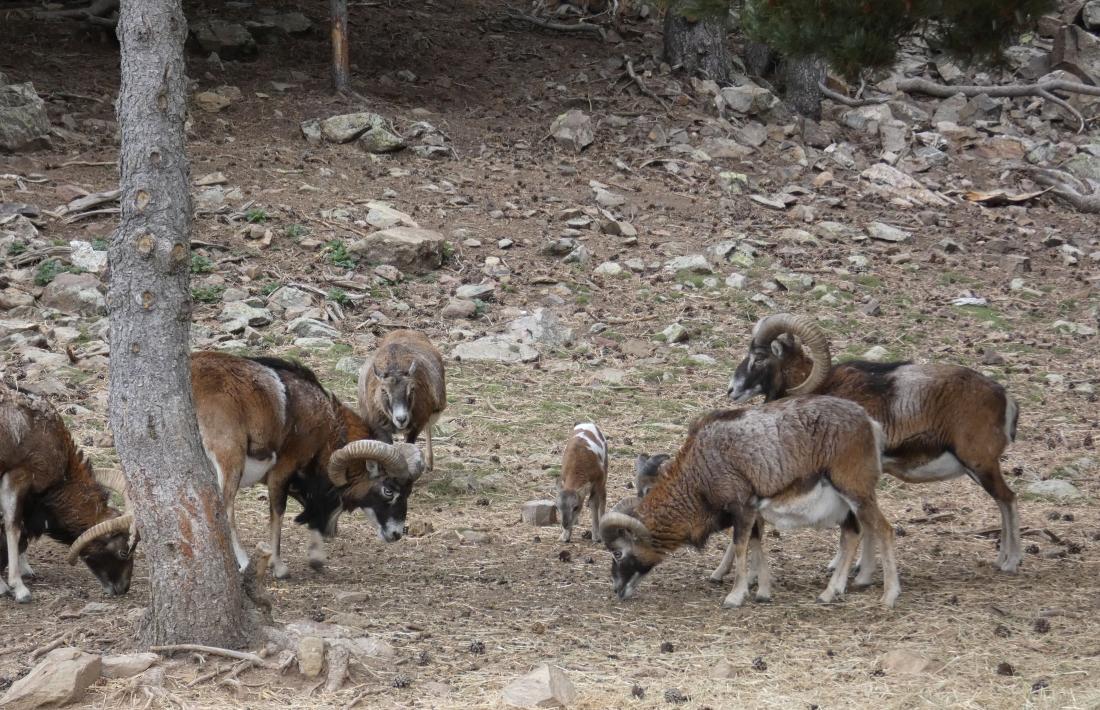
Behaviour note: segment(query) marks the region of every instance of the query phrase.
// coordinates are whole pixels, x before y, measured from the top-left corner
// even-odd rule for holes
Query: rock
[[[594,142],[594,128],[592,120],[588,115],[576,108],[556,117],[550,127],[551,136],[563,146],[570,147],[579,153]]]
[[[812,276],[807,274],[789,273],[779,273],[773,277],[778,284],[788,291],[799,292],[806,292],[813,288],[815,282]]]
[[[721,680],[727,680],[736,678],[738,674],[737,668],[727,660],[720,661],[711,669],[709,674],[711,678]]]
[[[492,335],[468,342],[458,344],[452,351],[452,357],[460,361],[485,362],[496,362],[510,364],[531,362],[537,360],[539,356],[539,352],[530,346],[503,335]]]
[[[908,140],[907,140],[909,129],[907,124],[903,121],[892,119],[880,123],[878,127],[879,136],[882,144],[883,150],[897,155],[902,153],[908,146]]]
[[[1087,1],[1082,9],[1082,20],[1085,27],[1094,32],[1100,30],[1100,0],[1090,0],[1088,3]]]
[[[217,319],[222,322],[236,325],[231,332],[241,329],[245,326],[258,327],[265,326],[273,322],[272,312],[265,308],[254,307],[242,301],[225,304]]]
[[[239,59],[253,57],[257,52],[257,48],[254,38],[243,25],[228,22],[214,18],[195,21],[190,24],[190,30],[196,41],[205,53],[216,53],[223,59]]]
[[[424,274],[442,266],[444,248],[446,241],[441,233],[426,229],[400,226],[378,231],[348,246],[348,252],[362,256],[370,264],[388,264],[394,266],[407,273]]]
[[[931,121],[933,125],[945,122],[954,124],[958,124],[961,113],[968,101],[967,97],[961,94],[956,94],[938,102]]]
[[[308,32],[313,28],[313,24],[310,19],[300,12],[295,12],[297,11],[265,16],[264,15],[262,21],[254,24],[270,26],[284,33],[292,35],[301,34]]]
[[[101,291],[102,286],[97,278],[90,274],[60,273],[46,287],[41,298],[42,305],[72,315],[93,316],[106,314],[106,303]]]
[[[664,341],[670,344],[684,342],[689,339],[689,334],[685,328],[680,324],[674,323],[664,329],[660,334],[664,337]]]
[[[323,136],[319,120],[315,119],[309,119],[300,123],[300,129],[307,142],[313,144],[318,144],[322,142]]]
[[[712,356],[702,353],[695,353],[690,356],[689,360],[697,365],[708,366],[714,366],[718,364],[718,361]]]
[[[502,697],[504,704],[520,708],[550,708],[565,707],[577,700],[577,691],[560,668],[542,664],[529,673],[514,680],[505,687]]]
[[[894,243],[905,243],[911,241],[912,237],[908,232],[884,223],[878,222],[873,222],[867,225],[867,232],[872,239]]]
[[[999,121],[1003,110],[1003,103],[983,93],[970,98],[959,114],[959,123],[966,126],[976,120],[987,121]]]
[[[886,653],[880,661],[881,669],[889,674],[912,674],[933,673],[942,668],[943,664],[912,652],[900,649],[896,649]]]
[[[753,148],[742,145],[736,141],[731,139],[719,137],[709,137],[702,142],[700,149],[712,158],[717,159],[732,159],[739,160],[747,158],[755,152]]]
[[[1027,493],[1039,497],[1047,498],[1060,501],[1068,501],[1078,499],[1082,497],[1081,492],[1072,484],[1067,481],[1058,479],[1048,479],[1050,480],[1036,481],[1029,484],[1026,489]]]
[[[477,305],[472,300],[460,299],[451,299],[441,311],[441,316],[445,318],[454,319],[465,319],[474,318],[477,313]]]
[[[298,641],[297,656],[299,671],[308,678],[314,678],[320,675],[324,664],[325,641],[317,636],[304,636]]]
[[[32,84],[25,83],[0,86],[0,153],[8,153],[46,147],[49,142],[50,124],[44,102],[37,94]]]
[[[942,59],[934,63],[937,71],[946,83],[950,84],[958,82],[964,75],[963,71],[955,64],[948,60]]]
[[[475,545],[488,544],[492,542],[492,535],[483,531],[465,529],[454,531],[459,541]]]
[[[847,110],[841,116],[841,122],[852,129],[873,134],[878,132],[881,125],[886,122],[894,119],[891,110],[887,104],[873,104]]]
[[[383,154],[398,151],[406,147],[404,139],[389,129],[387,125],[372,127],[360,135],[357,142],[361,149],[371,154]]]
[[[328,338],[318,337],[299,337],[294,340],[294,346],[309,350],[318,351],[329,350],[335,346],[334,341]]]
[[[120,679],[133,677],[143,672],[159,660],[159,654],[147,652],[134,654],[102,656],[102,677],[112,679]]]
[[[890,352],[884,347],[880,345],[876,345],[866,351],[861,357],[861,359],[872,362],[883,362],[890,358]]]
[[[1097,333],[1096,328],[1087,325],[1064,320],[1057,320],[1051,325],[1052,329],[1065,333],[1082,336],[1091,336]]]
[[[713,269],[707,257],[701,254],[692,254],[671,259],[664,264],[663,268],[666,272],[677,273],[686,272],[691,274],[706,275],[714,274]]]
[[[736,113],[750,115],[761,115],[767,113],[777,106],[779,99],[767,89],[754,85],[749,84],[744,86],[724,87],[716,98],[716,102],[720,114],[727,108]]]
[[[508,324],[508,331],[518,341],[529,343],[535,343],[552,347],[563,347],[572,344],[574,336],[572,329],[562,324],[553,312],[543,308],[537,308],[533,314],[517,318]]]
[[[728,287],[739,290],[743,290],[747,284],[747,277],[743,274],[735,272],[725,278],[725,285]]]
[[[46,705],[63,705],[77,701],[82,697],[86,689],[100,678],[102,664],[99,656],[87,653],[77,648],[65,647],[52,650],[25,676],[14,682],[0,701],[0,706],[6,710],[31,710]]]
[[[1088,179],[1100,182],[1100,157],[1086,154],[1082,152],[1073,157],[1063,164],[1062,168],[1079,178],[1084,179]]]
[[[89,242],[74,240],[69,242],[71,250],[70,261],[73,265],[84,271],[97,274],[103,272],[107,267],[108,256],[107,251],[96,251]]]
[[[460,299],[474,300],[478,299],[483,300],[488,300],[493,296],[495,289],[494,284],[465,284],[460,286],[456,289],[455,296]]]
[[[309,292],[295,287],[288,286],[284,286],[279,288],[270,295],[267,302],[268,307],[280,312],[289,309],[305,309],[311,307],[313,297]]]
[[[194,99],[195,105],[202,110],[211,113],[216,113],[221,111],[228,107],[232,102],[228,97],[213,91],[205,91],[194,94]]]
[[[1053,51],[1051,53],[1051,68],[1066,70],[1082,78],[1089,77],[1088,83],[1095,83],[1100,80],[1100,39],[1075,24],[1065,24],[1059,30],[1059,36],[1055,39]]]
[[[605,262],[596,267],[593,273],[595,276],[608,277],[616,277],[622,275],[624,271],[623,267],[617,262],[612,262]]]
[[[403,274],[394,266],[386,264],[382,264],[375,267],[373,270],[374,275],[390,283],[399,283],[403,278]]]
[[[404,226],[416,228],[420,227],[409,215],[393,208],[387,203],[371,201],[366,204],[368,212],[365,218],[366,223],[376,229],[386,229],[397,226]]]
[[[600,226],[603,233],[615,236],[627,237],[628,238],[637,236],[637,230],[630,222],[610,219],[601,221]]]
[[[551,500],[533,500],[523,504],[521,508],[521,520],[525,523],[535,526],[547,526],[556,524],[558,521],[556,503]]]
[[[388,130],[386,119],[381,115],[370,112],[358,112],[356,113],[336,115],[322,120],[319,125],[321,135],[325,140],[336,143],[349,143],[370,130],[379,128]]]
[[[341,332],[327,323],[307,317],[300,317],[295,319],[288,324],[287,331],[303,338],[321,338],[338,339]]]

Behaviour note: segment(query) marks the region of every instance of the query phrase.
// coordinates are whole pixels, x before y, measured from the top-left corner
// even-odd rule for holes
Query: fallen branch
[[[57,18],[73,18],[80,19],[94,24],[111,27],[117,26],[117,15],[120,5],[120,0],[96,0],[85,7],[65,10],[47,11],[40,11],[35,13],[35,17],[40,19]]]
[[[1066,172],[1052,169],[1024,166],[1023,169],[1031,174],[1035,182],[1049,188],[1050,192],[1082,212],[1089,213],[1100,213],[1100,190],[1094,190],[1087,184]]]
[[[652,99],[656,102],[667,112],[669,108],[667,104],[651,90],[647,87],[641,77],[637,75],[631,58],[624,55],[627,74],[643,95]]]
[[[828,88],[823,82],[819,82],[818,87],[824,97],[842,105],[850,107],[860,107],[870,105],[877,105],[887,102],[889,98],[864,99],[852,98]]]
[[[1002,86],[981,86],[971,85],[949,86],[918,78],[901,80],[897,84],[898,90],[907,93],[920,93],[943,98],[959,94],[969,97],[985,94],[991,97],[1013,97],[1034,96],[1046,99],[1065,109],[1079,121],[1078,134],[1084,131],[1086,122],[1083,116],[1065,100],[1052,93],[1058,91],[1096,96],[1100,96],[1100,86],[1093,86],[1077,82],[1058,80],[1045,81],[1032,84],[1017,84]]]
[[[174,644],[162,646],[152,646],[149,650],[153,652],[169,655],[174,653],[187,651],[221,656],[249,662],[254,665],[269,669],[278,669],[278,665],[265,660],[256,654],[209,646],[193,644]]]
[[[512,19],[524,21],[542,28],[562,32],[585,33],[590,33],[599,35],[602,40],[606,41],[607,37],[604,29],[596,25],[580,22],[574,24],[566,23],[560,23],[525,14],[509,12],[507,16]]]

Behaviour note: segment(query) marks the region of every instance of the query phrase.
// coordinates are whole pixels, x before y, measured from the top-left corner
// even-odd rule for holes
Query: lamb
[[[133,567],[133,553],[137,540],[132,513],[120,514],[108,505],[108,486],[124,492],[125,484],[118,473],[96,475],[55,409],[42,397],[0,384],[0,517],[3,521],[7,583],[0,579],[0,596],[10,590],[16,602],[29,603],[31,596],[22,576],[33,574],[24,555],[28,542],[45,534],[70,547],[68,558],[70,565],[82,559],[108,594],[121,595],[129,590]]]
[[[573,529],[587,496],[591,513],[592,533],[594,541],[600,542],[599,521],[604,512],[606,504],[606,486],[608,467],[608,453],[606,439],[598,427],[592,422],[577,424],[573,430],[573,435],[564,451],[561,475],[557,483],[556,505],[563,531],[559,539],[562,543],[570,541]]]
[[[289,570],[280,555],[281,525],[289,495],[302,503],[303,511],[295,520],[310,528],[309,564],[316,569],[324,564],[323,538],[334,536],[341,512],[362,508],[387,543],[398,540],[403,536],[409,493],[424,467],[418,448],[410,444],[395,446],[375,440],[367,422],[325,390],[312,371],[303,366],[271,357],[246,358],[217,352],[199,352],[192,355],[191,372],[196,413],[203,446],[215,470],[229,517],[233,549],[242,570],[249,560],[236,535],[234,504],[238,489],[263,482],[268,487],[271,564],[275,578],[287,578]]]
[[[832,397],[797,397],[751,409],[721,410],[703,416],[690,427],[686,441],[648,495],[622,504],[601,519],[600,526],[604,544],[613,554],[613,589],[621,600],[633,597],[641,580],[671,552],[686,543],[701,549],[711,534],[732,526],[737,580],[722,606],[735,608],[743,603],[749,587],[748,548],[753,542],[758,577],[757,600],[770,599],[770,576],[763,546],[758,543],[764,520],[782,529],[841,526],[841,556],[831,580],[817,600],[828,603],[843,594],[860,535],[867,536],[881,552],[884,571],[883,605],[893,607],[900,591],[895,559],[893,531],[878,507],[874,489],[881,471],[882,430],[858,404]],[[875,555],[869,554],[857,578],[857,584],[870,584]]]
[[[943,481],[966,474],[998,502],[1003,527],[997,565],[1004,572],[1015,572],[1022,558],[1016,497],[1002,476],[999,458],[1017,434],[1018,405],[1001,385],[971,369],[950,364],[876,363],[854,361],[833,365],[827,337],[812,319],[779,313],[759,320],[754,329],[747,357],[737,366],[728,388],[728,396],[735,402],[744,402],[761,393],[767,402],[802,394],[830,395],[857,402],[884,428],[886,436],[883,470],[908,483]]]
[[[411,330],[396,330],[387,335],[380,343],[374,357],[361,368],[358,381],[358,401],[359,411],[379,440],[392,443],[394,437],[403,434],[407,443],[414,444],[422,430],[426,436],[426,461],[428,470],[435,468],[432,444],[432,428],[447,404],[444,364],[441,355],[424,334]]]

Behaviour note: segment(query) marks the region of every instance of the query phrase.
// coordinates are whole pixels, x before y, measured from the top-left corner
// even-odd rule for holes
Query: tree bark
[[[230,543],[227,520],[212,468],[202,448],[193,406],[189,362],[190,296],[189,287],[191,208],[184,128],[186,108],[184,48],[187,26],[180,0],[123,0],[118,31],[121,47],[121,83],[117,109],[121,133],[121,222],[109,246],[110,278],[108,297],[111,333],[109,417],[119,456],[129,484],[145,559],[150,568],[150,602],[141,632],[144,644],[196,643],[227,647],[239,647],[248,640],[242,587]]]
[[[347,0],[330,0],[331,30],[331,37],[333,61],[333,73],[334,87],[337,92],[346,93],[350,86],[350,68],[348,38],[348,17]]]
[[[820,121],[822,98],[821,84],[826,80],[826,64],[821,58],[813,56],[786,59],[782,66],[782,81],[784,98],[792,109],[803,116]]]
[[[666,10],[663,37],[665,61],[675,68],[679,68],[689,75],[701,75],[725,86],[733,83],[733,69],[727,42],[727,23],[725,17],[709,17],[691,18],[679,13],[676,2]]]

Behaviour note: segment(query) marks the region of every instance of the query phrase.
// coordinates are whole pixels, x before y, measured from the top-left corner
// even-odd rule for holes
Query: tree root
[[[117,27],[120,0],[95,0],[85,7],[65,10],[49,11],[40,11],[35,13],[35,17],[40,19],[57,18],[72,18],[81,19],[94,25],[112,28]]]
[[[1039,82],[1034,84],[1017,84],[1002,86],[979,86],[971,85],[949,86],[922,79],[904,79],[897,83],[898,90],[907,93],[920,93],[945,98],[958,94],[970,97],[985,94],[991,97],[1012,97],[1033,96],[1042,98],[1062,107],[1078,120],[1078,133],[1084,132],[1086,121],[1079,111],[1053,92],[1058,91],[1096,96],[1100,96],[1100,86],[1093,86],[1081,83],[1060,80]]]
[[[216,655],[248,662],[259,667],[269,669],[278,669],[281,665],[265,660],[256,654],[209,646],[193,644],[176,644],[161,646],[151,646],[149,650],[153,652],[164,654],[186,651]]]
[[[1089,185],[1064,171],[1052,169],[1026,166],[1021,169],[1031,174],[1032,178],[1039,184],[1050,188],[1050,192],[1082,212],[1089,213],[1100,213],[1100,190],[1092,189]]]
[[[596,25],[583,22],[573,23],[560,23],[526,14],[513,12],[509,12],[505,15],[510,19],[526,22],[549,30],[574,33],[589,33],[598,35],[602,40],[607,41],[607,35],[604,29]]]
[[[818,87],[822,94],[822,96],[842,105],[850,107],[860,107],[870,105],[876,105],[885,103],[890,99],[886,98],[862,99],[852,98],[828,88],[823,82],[819,82]]]
[[[652,99],[667,113],[669,108],[666,102],[649,89],[642,79],[636,72],[633,64],[633,60],[628,56],[624,55],[624,59],[627,75],[643,95]]]

